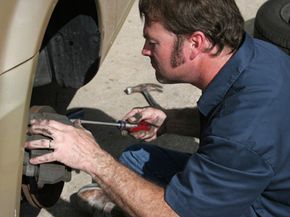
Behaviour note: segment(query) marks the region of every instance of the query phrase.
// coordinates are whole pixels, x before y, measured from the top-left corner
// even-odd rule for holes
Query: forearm
[[[92,176],[101,186],[106,193],[122,208],[127,211],[131,216],[160,216],[161,213],[164,216],[176,216],[164,200],[164,190],[158,186],[151,183],[145,180],[118,162],[110,155],[102,149],[95,140],[92,134],[80,125],[77,127],[68,125],[52,120],[32,120],[30,123],[29,133],[34,134],[40,134],[52,139],[35,140],[26,142],[25,147],[31,149],[52,149],[55,151],[29,159],[31,164],[38,164],[57,161],[62,163],[72,168],[83,170]]]
[[[165,112],[167,116],[166,120],[163,126],[162,127],[161,133],[166,133],[177,134],[187,136],[192,136],[198,138],[200,134],[200,119],[198,111],[199,110],[195,107],[195,108],[176,109],[172,109],[165,111]]]
[[[164,216],[177,216],[174,211],[170,208],[164,200],[164,189],[144,179],[118,162],[114,159],[108,154],[104,152],[102,162],[106,162],[108,164],[106,166],[102,165],[101,168],[98,166],[94,166],[90,172],[89,172],[96,181],[100,184],[103,189],[108,195],[112,199],[123,209],[127,211],[131,216],[141,216],[139,217],[148,216],[152,217],[161,215]],[[98,163],[96,159],[96,164]]]

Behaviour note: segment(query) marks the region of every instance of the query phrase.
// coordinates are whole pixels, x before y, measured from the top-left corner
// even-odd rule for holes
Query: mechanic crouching
[[[77,127],[69,126],[52,120],[32,120],[29,131],[33,134],[43,134],[52,140],[38,140],[25,143],[27,148],[52,148],[54,152],[31,159],[31,163],[36,164],[54,161],[59,161],[71,167],[85,171],[97,182],[102,192],[102,197],[107,197],[111,208],[115,204],[131,216],[169,217],[173,216],[196,217],[290,217],[290,58],[276,47],[268,43],[254,39],[243,30],[244,21],[234,0],[139,0],[140,15],[144,18],[144,32],[145,44],[141,54],[150,58],[152,66],[155,70],[157,80],[162,83],[189,83],[201,89],[202,93],[195,110],[180,110],[184,119],[183,128],[177,127],[182,120],[173,120],[181,115],[164,112],[150,107],[133,109],[123,119],[133,123],[143,121],[152,124],[150,131],[132,134],[138,139],[153,141],[161,129],[167,132],[199,134],[200,142],[198,151],[193,154],[183,153],[164,149],[157,146],[144,144],[131,146],[125,150],[118,161],[100,147],[91,133],[76,122]],[[100,194],[95,194],[93,200],[97,201]],[[107,209],[106,204],[102,208]]]

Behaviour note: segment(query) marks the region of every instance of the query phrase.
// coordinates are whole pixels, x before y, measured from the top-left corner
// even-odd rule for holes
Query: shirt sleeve
[[[177,212],[180,216],[188,217],[202,217],[225,216],[238,217],[242,216],[261,193],[265,187],[269,184],[271,178],[274,174],[270,165],[256,153],[242,144],[223,138],[215,136],[208,136],[198,152],[192,155],[183,171],[175,175],[165,190],[165,199],[171,208]]]

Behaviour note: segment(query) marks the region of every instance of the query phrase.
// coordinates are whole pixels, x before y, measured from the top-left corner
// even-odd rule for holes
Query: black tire
[[[256,16],[254,27],[254,37],[270,42],[276,45],[284,50],[288,54],[290,54],[290,0],[269,0],[264,3],[259,9]]]

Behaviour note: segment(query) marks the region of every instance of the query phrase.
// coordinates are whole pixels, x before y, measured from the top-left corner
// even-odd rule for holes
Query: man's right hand
[[[143,121],[152,125],[149,131],[140,131],[132,133],[130,134],[133,136],[137,139],[141,139],[147,142],[151,141],[157,138],[157,133],[161,126],[164,122],[167,116],[166,115],[163,111],[152,107],[145,107],[143,108],[135,108],[133,109],[123,117],[123,120],[127,121],[130,123],[139,123]]]

